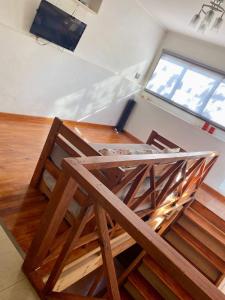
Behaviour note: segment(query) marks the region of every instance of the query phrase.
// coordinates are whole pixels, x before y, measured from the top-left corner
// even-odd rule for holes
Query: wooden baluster
[[[109,298],[115,300],[120,300],[120,295],[118,285],[115,268],[112,254],[109,235],[106,218],[106,214],[104,209],[97,203],[95,203],[95,209],[97,226],[98,226],[99,237],[102,254],[104,272],[107,279],[107,283]]]
[[[63,124],[61,120],[57,118],[54,119],[54,120],[51,128],[46,141],[39,159],[32,178],[30,184],[30,186],[35,187],[33,188],[37,187],[38,184],[40,180],[44,167],[46,161],[53,147],[58,133],[62,124]]]
[[[188,170],[185,176],[187,178],[188,176],[188,182],[190,178],[191,181],[192,177],[192,174],[197,171],[201,164],[204,159],[205,158],[203,158],[199,160],[192,165]],[[172,193],[176,188],[183,184],[183,182],[184,178],[182,176],[181,179],[176,182],[167,192],[165,197],[166,197]],[[186,189],[186,186],[190,185],[189,184],[187,181],[187,183],[184,187],[182,191],[183,194]]]
[[[144,181],[146,177],[150,167],[146,166],[146,167],[135,179],[130,188],[130,189],[127,194],[123,202],[124,202],[124,204],[128,205],[128,208],[131,205],[134,198],[139,189]]]
[[[151,197],[151,201],[153,209],[154,208],[156,208],[156,193],[155,189],[156,191],[155,176],[155,169],[154,164],[150,170],[150,186],[153,190],[150,197]]]
[[[180,161],[179,164],[179,165],[175,171],[171,173],[170,178],[169,176],[168,180],[162,190],[158,196],[156,200],[157,206],[159,206],[161,204],[168,194],[168,191],[173,183],[184,163],[184,161]]]
[[[183,184],[182,195],[192,184],[194,180],[195,182],[195,173],[196,175],[199,170],[200,170],[200,174],[205,168],[205,159],[201,159],[196,162],[196,166],[192,172],[191,173],[188,179],[184,185]],[[199,176],[202,177],[201,173]],[[200,178],[199,180],[200,183]]]
[[[180,178],[184,178],[183,179],[183,180],[182,184],[178,186],[178,192],[177,190],[178,196],[179,197],[181,197],[183,193],[183,187],[185,183],[187,175],[187,162],[185,162],[181,170],[180,177],[179,179],[179,174],[178,177],[177,181],[179,181]]]
[[[218,158],[218,156],[215,156],[206,166],[204,170],[204,173],[199,183],[199,185],[204,181],[205,177],[206,177],[213,166]]]
[[[133,170],[127,174],[121,182],[114,187],[112,188],[112,192],[116,194],[117,193],[120,191],[130,183],[130,181],[131,181],[143,171],[145,167],[145,165],[141,165],[137,166],[135,170]]]
[[[53,191],[52,196],[42,217],[39,228],[33,240],[24,262],[23,269],[25,272],[29,272],[33,271],[40,266],[41,263],[46,256],[51,246],[60,225],[64,217],[68,207],[78,186],[75,180],[66,175],[62,173]]]
[[[139,205],[147,199],[147,197],[151,196],[151,195],[155,190],[158,187],[180,166],[180,163],[178,162],[176,162],[173,166],[162,175],[155,183],[155,189],[154,187],[150,187],[144,194],[135,201],[132,203],[131,208],[133,210]]]
[[[195,175],[194,173],[192,177],[191,175],[188,181],[187,179],[186,185],[185,183],[182,191],[184,194],[184,192],[192,187],[194,187],[194,191],[193,189],[192,193],[196,192],[200,184],[201,180],[203,176],[206,165],[206,160],[203,160],[201,164],[199,166],[195,171]]]
[[[77,241],[81,235],[86,225],[90,215],[92,212],[92,205],[85,210],[85,211],[80,219],[79,226],[74,225],[74,226],[71,230],[69,235],[57,259],[51,272],[44,289],[44,293],[46,294],[52,291],[66,263],[66,261],[71,251],[75,246]]]
[[[200,183],[205,171],[206,167],[206,160],[204,160],[200,168],[198,176],[198,179],[196,183],[196,190],[198,188]]]

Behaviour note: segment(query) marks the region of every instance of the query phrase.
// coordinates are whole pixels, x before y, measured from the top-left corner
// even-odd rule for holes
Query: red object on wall
[[[207,122],[206,121],[202,127],[202,130],[207,131],[209,128],[210,124]]]
[[[215,127],[211,126],[208,132],[211,134],[214,134],[215,130],[216,130]]]

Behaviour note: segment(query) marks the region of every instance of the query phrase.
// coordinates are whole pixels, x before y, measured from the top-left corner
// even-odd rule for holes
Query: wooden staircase
[[[95,283],[98,283],[98,276],[87,295],[91,299],[98,297],[111,300],[130,299],[173,299],[218,300],[225,299],[225,295],[217,288],[222,281],[224,272],[225,250],[224,242],[223,223],[218,221],[212,222],[213,216],[208,211],[205,217],[201,215],[196,207],[186,208],[194,199],[195,192],[217,159],[217,154],[210,152],[199,152],[197,153],[161,154],[150,156],[86,157],[77,159],[68,158],[63,161],[62,170],[52,194],[47,208],[42,218],[40,226],[33,240],[23,265],[23,270],[40,296],[42,300],[57,299],[71,299],[78,300],[85,296],[82,291],[77,291],[75,286],[79,281],[92,272],[102,266],[106,285],[102,291],[94,291]],[[81,189],[89,200],[83,208],[79,218],[72,226],[67,235],[63,237],[63,246],[57,241],[57,233],[70,204],[76,194]],[[122,167],[131,168],[113,188],[113,192],[94,175],[101,170],[109,170]],[[116,268],[115,258],[134,244],[140,248],[140,254],[135,254],[125,270],[120,274]],[[142,219],[136,211],[137,205],[146,204],[146,200],[152,207]],[[125,187],[132,179],[132,184],[125,200],[121,201],[117,194],[121,187]],[[147,175],[149,182],[148,189],[139,196],[135,195]],[[84,230],[90,217],[96,222],[90,232]],[[178,230],[187,230],[186,239],[177,235]],[[52,250],[54,243],[61,246],[57,253]],[[176,235],[175,243],[170,239],[170,235]],[[195,233],[201,232],[201,240]],[[47,263],[51,263],[50,268],[45,268]],[[156,172],[160,168],[160,177]],[[183,220],[189,223],[183,225]],[[85,237],[85,249],[83,242]]]
[[[186,209],[180,217],[170,228],[164,235],[164,237],[169,243],[204,275],[213,283],[217,286],[220,287],[224,279],[225,271],[225,221],[220,218],[197,201],[195,201],[190,207]]]
[[[171,245],[208,279],[215,285],[224,292],[225,264],[225,221],[220,218],[200,203],[195,200],[190,207],[185,209],[182,215],[177,220],[163,235],[164,239]],[[132,299],[138,300],[149,299],[193,299],[189,293],[189,291],[184,289],[177,280],[174,280],[167,270],[162,268],[157,262],[147,255],[143,255],[143,257],[136,261],[136,265],[130,273],[124,283],[121,289],[121,299],[127,300]]]
[[[174,280],[166,270],[159,266],[159,264],[149,256],[146,255],[141,262],[138,268],[129,275],[124,285],[122,294],[120,299],[147,299],[157,300],[166,299],[170,300],[181,299],[194,299],[189,295],[188,291],[183,289],[180,285],[178,281]]]

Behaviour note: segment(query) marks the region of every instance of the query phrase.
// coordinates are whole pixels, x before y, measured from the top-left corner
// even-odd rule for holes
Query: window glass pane
[[[184,69],[185,68],[176,63],[176,60],[172,61],[171,62],[165,54],[160,60],[156,68],[152,77],[147,86],[147,90],[148,89],[160,95],[165,97],[169,97],[176,84],[177,80]]]
[[[210,93],[214,87],[216,80],[212,74],[203,74],[199,72],[196,67],[196,70],[187,70],[184,75],[182,80],[178,84],[177,88],[172,98],[173,101],[189,109],[194,112],[201,112],[205,105]]]
[[[215,92],[208,103],[203,113],[203,116],[210,120],[211,120],[225,127],[225,81],[223,81],[216,90]]]
[[[146,89],[161,97],[171,103],[177,104],[188,112],[193,112],[202,119],[206,119],[224,127],[225,127],[225,76],[220,73],[203,66],[200,66],[180,58],[175,57],[169,54],[164,53],[161,57],[152,77],[148,83]]]

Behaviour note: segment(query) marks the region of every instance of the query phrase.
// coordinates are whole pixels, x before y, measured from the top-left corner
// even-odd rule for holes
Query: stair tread
[[[221,274],[209,261],[198,252],[193,249],[190,244],[185,241],[178,235],[172,230],[169,230],[164,237],[169,244],[187,260],[206,277],[212,282],[215,283],[218,279]]]
[[[212,236],[208,234],[205,230],[193,222],[189,218],[184,215],[183,215],[175,222],[177,223],[184,228],[188,232],[197,239],[203,244],[210,249],[213,249],[214,253],[218,256],[224,261],[225,261],[225,255],[224,246]]]
[[[173,225],[171,229],[178,235],[180,236],[180,238],[184,240],[188,243],[197,251],[203,256],[215,267],[222,273],[224,273],[225,271],[225,262],[210,249],[208,248],[197,239],[193,236],[181,226],[177,223]]]
[[[221,218],[221,217],[211,210],[198,201],[196,200],[192,203],[191,208],[196,211],[205,218],[213,224],[220,230],[223,232],[225,232],[225,220]]]
[[[131,273],[128,278],[129,282],[135,287],[144,299],[161,300],[163,299],[160,295],[150,284],[138,271],[135,271]]]
[[[211,223],[197,212],[191,208],[189,208],[184,211],[184,215],[190,219],[193,222],[199,226],[206,231],[207,231],[207,233],[211,235],[224,246],[225,246],[225,234],[219,229],[214,225]]]
[[[164,285],[172,291],[174,295],[181,299],[187,299],[189,300],[193,298],[172,278],[172,277],[153,260],[150,256],[146,256],[143,260],[144,265],[150,270],[148,271],[154,272],[155,274],[160,280]]]

